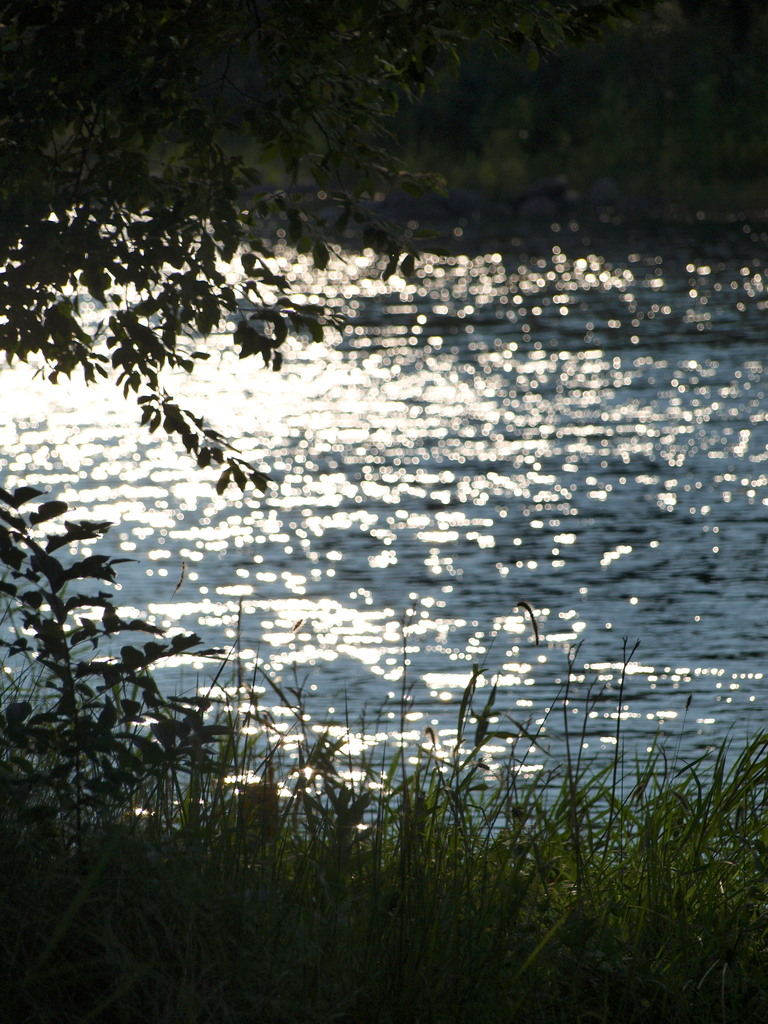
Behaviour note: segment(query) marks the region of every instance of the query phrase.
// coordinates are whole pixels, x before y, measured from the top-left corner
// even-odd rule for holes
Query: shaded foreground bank
[[[0,701],[1,1015],[7,1021],[225,1022],[526,1022],[764,1021],[767,1011],[768,737],[758,737],[739,753],[724,747],[690,764],[661,748],[638,763],[622,756],[621,717],[616,717],[616,757],[603,765],[581,761],[578,734],[564,759],[529,777],[519,768],[536,735],[496,714],[494,688],[473,671],[459,709],[457,746],[444,750],[429,730],[417,751],[356,756],[344,730],[309,730],[302,687],[262,674],[240,681],[225,658],[213,662],[205,694],[165,698],[154,683],[152,669],[194,646],[194,637],[166,638],[144,621],[122,619],[105,590],[114,578],[114,560],[92,554],[64,559],[62,552],[99,537],[106,525],[67,521],[67,507],[24,487],[1,498],[0,543],[6,616]],[[511,753],[503,764],[485,761],[482,748],[490,740],[505,740]],[[269,705],[291,710],[276,721]]]

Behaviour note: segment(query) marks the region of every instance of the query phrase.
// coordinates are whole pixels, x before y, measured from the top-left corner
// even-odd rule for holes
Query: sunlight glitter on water
[[[635,248],[611,259],[563,240],[539,251],[431,259],[413,281],[380,279],[371,255],[333,261],[324,275],[286,251],[282,269],[309,293],[328,295],[350,324],[335,349],[293,344],[282,375],[219,354],[194,382],[179,382],[184,398],[278,477],[268,498],[214,495],[212,478],[181,459],[172,445],[135,429],[135,412],[109,390],[46,386],[22,370],[2,370],[2,486],[40,482],[77,507],[77,515],[118,522],[108,540],[137,563],[122,567],[120,599],[173,629],[196,629],[208,643],[239,646],[243,671],[253,672],[261,660],[315,688],[317,717],[346,697],[352,709],[393,707],[387,690],[405,675],[413,682],[413,712],[447,729],[474,661],[509,695],[507,711],[541,721],[569,675],[569,649],[592,668],[571,673],[571,685],[586,698],[591,681],[615,702],[620,684],[622,638],[642,640],[642,659],[625,674],[635,717],[626,719],[628,736],[644,741],[681,720],[687,695],[694,695],[686,742],[693,748],[746,718],[759,725],[766,611],[757,552],[766,540],[768,436],[764,368],[749,340],[760,334],[766,262]],[[543,646],[534,648],[519,599],[533,605]],[[585,742],[608,745],[602,711]],[[202,661],[187,672],[186,681],[212,672]],[[562,727],[549,716],[544,727],[554,738]]]

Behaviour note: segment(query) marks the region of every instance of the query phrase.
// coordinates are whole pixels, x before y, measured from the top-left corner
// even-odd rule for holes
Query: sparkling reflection
[[[428,725],[445,745],[456,741],[456,712],[473,663],[483,665],[485,687],[498,683],[499,716],[541,735],[541,750],[557,749],[566,710],[571,730],[590,752],[613,747],[620,719],[622,742],[650,745],[667,733],[692,752],[735,728],[759,728],[764,717],[762,662],[766,615],[761,552],[768,537],[768,435],[763,358],[766,248],[698,239],[695,256],[688,239],[638,239],[615,256],[574,236],[526,253],[519,250],[428,259],[414,280],[382,279],[372,254],[346,255],[320,274],[303,257],[284,251],[281,269],[307,296],[325,294],[349,321],[335,348],[308,347],[296,341],[281,376],[230,358],[221,344],[196,382],[177,381],[186,398],[257,459],[266,451],[278,482],[269,497],[215,496],[211,480],[185,462],[170,443],[135,430],[136,413],[110,390],[45,384],[24,368],[3,369],[0,432],[2,485],[42,484],[76,507],[78,517],[111,520],[114,551],[137,560],[122,568],[120,602],[171,630],[194,629],[209,643],[230,644],[232,672],[255,679],[262,668],[308,688],[313,723],[343,713],[382,722],[354,742],[422,741]],[[205,685],[213,670],[203,660],[183,668],[184,685]],[[543,644],[535,648],[520,599],[533,606]],[[643,644],[626,670],[620,657],[625,642]],[[412,698],[400,708],[403,684]]]

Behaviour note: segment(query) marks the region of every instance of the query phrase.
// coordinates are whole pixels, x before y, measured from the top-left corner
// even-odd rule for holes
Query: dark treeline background
[[[495,54],[486,46],[474,45],[457,74],[446,69],[418,105],[403,106],[393,125],[397,145],[413,169],[442,172],[452,185],[478,189],[503,199],[523,193],[538,179],[563,175],[574,192],[585,194],[596,187],[655,204],[676,204],[685,209],[727,210],[768,208],[768,0],[677,0],[662,3],[632,27],[621,29],[581,50],[562,48],[533,69],[523,55]]]

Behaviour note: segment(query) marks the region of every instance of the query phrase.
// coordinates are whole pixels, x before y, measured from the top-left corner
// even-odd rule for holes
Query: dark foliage
[[[394,158],[383,127],[403,96],[418,96],[437,69],[457,60],[466,39],[485,33],[498,46],[537,54],[564,43],[579,43],[647,4],[647,0],[536,3],[532,0],[388,0],[351,4],[346,0],[162,0],[110,0],[93,6],[74,0],[5,0],[0,6],[0,348],[8,359],[40,362],[51,379],[81,371],[89,381],[108,376],[139,401],[144,425],[176,435],[201,466],[219,466],[219,490],[229,483],[266,487],[266,473],[246,463],[219,433],[165,390],[163,370],[190,371],[209,354],[208,336],[230,328],[229,342],[241,358],[256,355],[277,370],[286,336],[302,333],[317,341],[338,320],[327,309],[297,303],[271,259],[278,224],[289,242],[324,267],[333,241],[353,225],[361,242],[388,256],[387,272],[412,270],[416,242],[372,213],[368,200],[395,182],[415,192],[436,181],[407,174]],[[233,285],[225,268],[240,253],[243,278]],[[86,297],[101,309],[95,326],[82,316]]]
[[[11,493],[0,489],[0,593],[2,605],[0,652],[7,673],[0,697],[0,806],[23,822],[53,823],[78,847],[91,822],[120,815],[129,807],[137,789],[153,777],[162,778],[171,764],[176,772],[215,766],[214,748],[224,731],[222,725],[205,721],[212,702],[202,697],[169,698],[161,693],[151,671],[166,659],[190,652],[212,655],[219,652],[201,650],[197,635],[180,633],[166,639],[162,630],[141,619],[122,619],[110,591],[102,589],[115,581],[115,566],[126,560],[95,554],[62,558],[83,542],[99,539],[111,524],[66,520],[68,506],[63,501],[43,501],[28,512],[23,509],[44,496],[35,488],[23,487]],[[57,520],[60,529],[41,535],[37,527]],[[136,643],[136,634],[150,635],[146,643]]]

